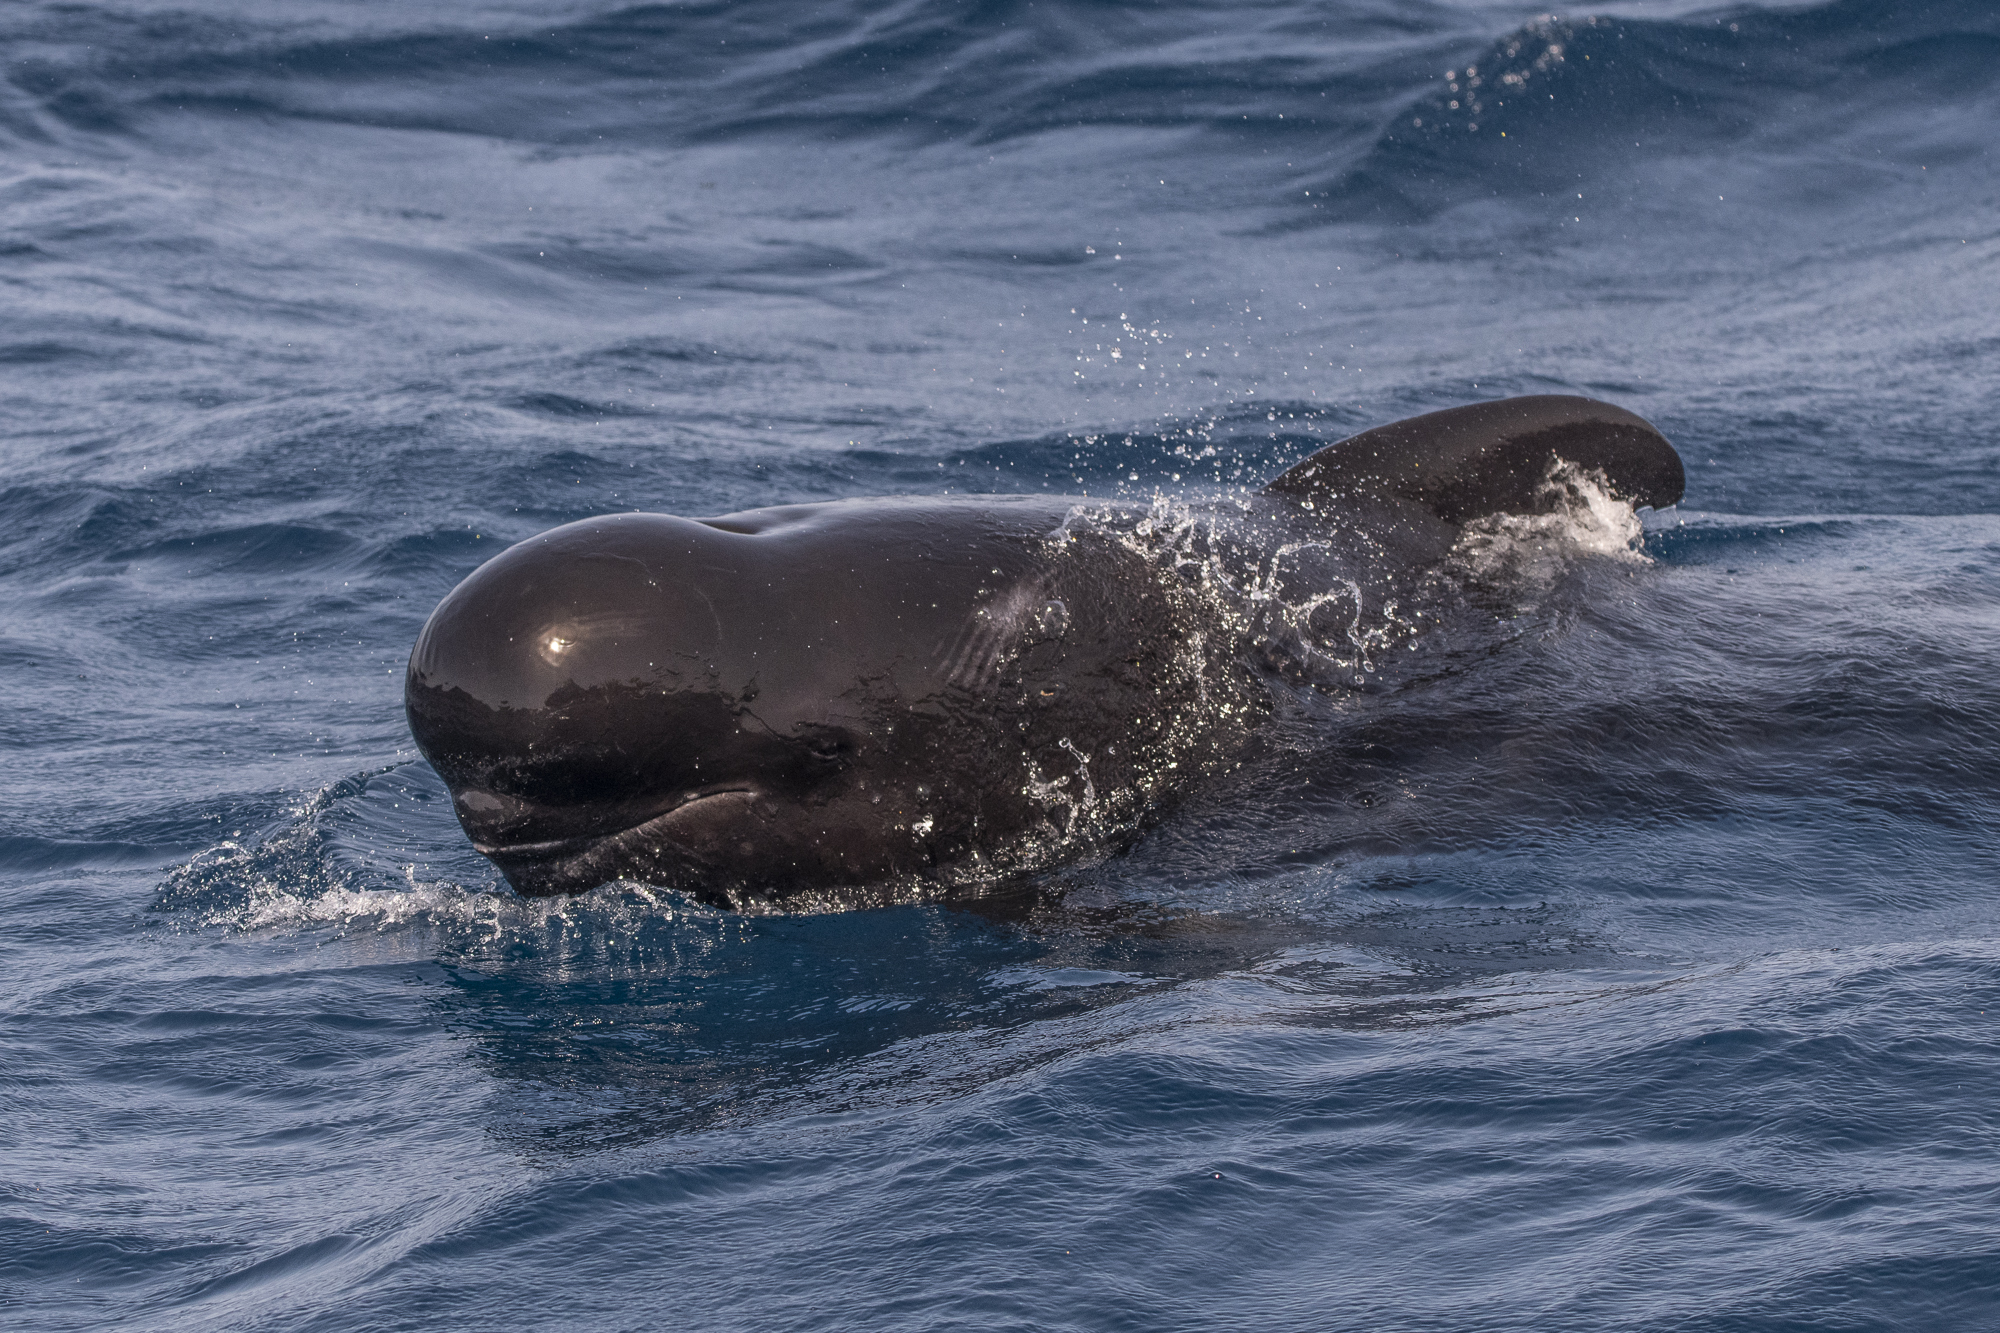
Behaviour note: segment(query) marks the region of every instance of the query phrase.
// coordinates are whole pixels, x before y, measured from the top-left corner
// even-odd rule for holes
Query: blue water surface
[[[617,6],[596,0],[18,0],[0,13],[0,1013],[0,1324],[23,1329],[1936,1330],[2000,1324],[2000,324],[2000,11],[1986,0],[1761,5],[1618,3],[1556,17],[1500,0],[850,0]],[[1198,795],[1129,848],[979,901],[739,916],[629,883],[567,901],[520,900],[470,848],[402,719],[403,662],[435,601],[491,553],[558,522],[628,508],[698,515],[824,496],[1042,490],[1136,499],[1227,492],[1363,426],[1463,401],[1542,391],[1605,396],[1658,422],[1690,464],[1686,502],[1647,519],[1639,549],[1527,557],[1485,650],[1324,704],[1288,750]]]

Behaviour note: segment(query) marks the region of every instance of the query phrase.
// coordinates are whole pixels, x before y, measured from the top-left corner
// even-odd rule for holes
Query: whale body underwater
[[[1127,838],[1180,796],[1244,761],[1284,689],[1338,688],[1415,622],[1399,617],[1473,522],[1556,510],[1585,482],[1633,508],[1677,503],[1686,478],[1673,446],[1642,417],[1590,398],[1542,395],[1471,404],[1375,428],[1325,448],[1252,494],[1150,505],[1050,495],[905,497],[788,505],[699,520],[633,512],[577,521],[516,544],[477,569],[442,600],[418,636],[405,679],[409,727],[474,845],[524,895],[578,893],[620,878],[665,886],[725,907],[915,884],[949,892],[1029,874]]]

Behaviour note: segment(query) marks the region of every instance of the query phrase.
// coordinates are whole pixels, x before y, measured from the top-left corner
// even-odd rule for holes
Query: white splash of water
[[[1645,528],[1631,504],[1611,496],[1601,473],[1584,471],[1567,462],[1555,462],[1542,486],[1541,497],[1554,503],[1550,512],[1528,515],[1497,514],[1468,523],[1451,555],[1452,572],[1485,584],[1513,584],[1528,592],[1545,591],[1578,556],[1598,556],[1638,564],[1652,563],[1640,546]]]

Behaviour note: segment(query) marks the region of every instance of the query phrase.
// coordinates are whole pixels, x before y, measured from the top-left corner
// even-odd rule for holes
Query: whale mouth
[[[650,866],[669,883],[705,861],[698,847],[704,840],[704,826],[747,813],[760,792],[745,787],[713,790],[693,795],[667,810],[616,832],[523,843],[496,843],[473,839],[474,849],[494,863],[517,892],[530,896],[550,896],[585,892],[613,879],[629,877],[634,866]]]

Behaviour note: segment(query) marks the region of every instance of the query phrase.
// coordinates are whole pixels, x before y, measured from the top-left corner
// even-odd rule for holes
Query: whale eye
[[[552,653],[560,654],[573,644],[573,640],[567,639],[560,636],[551,636],[547,641],[547,648]]]
[[[840,729],[816,727],[801,737],[808,760],[817,768],[846,766],[857,748],[854,737]]]

